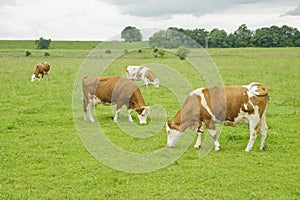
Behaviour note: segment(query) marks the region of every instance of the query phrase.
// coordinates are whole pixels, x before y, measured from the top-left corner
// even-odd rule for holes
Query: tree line
[[[259,28],[253,31],[248,28],[246,24],[242,24],[234,32],[229,34],[224,30],[216,28],[210,31],[198,28],[193,30],[174,27],[171,27],[166,30],[162,30],[153,34],[149,39],[150,46],[154,48],[158,47],[165,48],[177,48],[181,46],[190,47],[200,47],[198,46],[213,48],[229,48],[252,47],[300,47],[300,34],[299,29],[285,25],[280,27],[275,25],[270,27]],[[142,37],[140,30],[135,27],[126,27],[121,34],[123,39],[130,42],[135,41],[141,41]]]

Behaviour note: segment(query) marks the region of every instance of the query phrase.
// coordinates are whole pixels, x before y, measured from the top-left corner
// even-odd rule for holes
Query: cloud
[[[5,0],[0,0],[0,7],[6,6],[9,5],[15,5],[15,4],[17,0],[9,0],[11,1]]]
[[[285,14],[289,15],[294,16],[300,16],[300,1],[297,6],[297,7],[292,10],[289,11]]]
[[[218,0],[116,0],[75,0],[71,1],[53,0],[0,0],[0,39],[36,39],[40,37],[49,38],[53,40],[104,40],[109,39],[120,33],[128,25],[143,29],[147,28],[156,29],[165,29],[169,27],[179,27],[187,29],[203,28],[207,30],[218,28],[231,32],[237,29],[239,25],[246,24],[252,29],[265,26],[276,25],[288,25],[299,28],[300,26],[300,15],[294,16],[300,11],[295,9],[298,5],[299,0],[228,0],[224,1]],[[143,35],[144,40],[147,37]]]
[[[271,3],[273,4],[277,2],[281,2],[281,0],[229,0],[225,1],[215,0],[188,0],[184,1],[178,0],[121,0],[105,0],[105,1],[115,5],[118,7],[121,13],[130,15],[134,16],[145,17],[169,17],[173,15],[180,14],[192,14],[196,16],[202,16],[206,14],[214,13],[226,10],[238,5],[252,4],[259,3]]]

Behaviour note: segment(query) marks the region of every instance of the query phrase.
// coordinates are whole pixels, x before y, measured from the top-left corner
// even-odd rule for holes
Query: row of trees
[[[203,47],[224,48],[253,47],[300,47],[300,33],[298,29],[285,25],[281,27],[275,26],[260,28],[253,31],[249,29],[245,23],[244,25],[239,26],[237,30],[232,33],[228,34],[224,31],[216,28],[210,31],[203,29],[196,29],[192,30],[173,27],[154,33],[149,39],[149,43],[151,47],[178,48],[179,46],[194,47],[202,46]],[[124,40],[130,42],[137,41],[141,41],[142,37],[139,29],[130,26],[125,28],[122,32],[121,35]]]

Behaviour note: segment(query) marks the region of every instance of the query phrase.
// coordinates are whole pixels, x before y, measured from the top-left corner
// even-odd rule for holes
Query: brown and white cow
[[[95,121],[92,115],[91,106],[95,106],[100,103],[107,105],[116,104],[116,111],[114,117],[114,121],[117,122],[119,114],[123,105],[127,106],[128,114],[128,118],[130,122],[134,122],[131,115],[131,109],[133,109],[137,112],[140,124],[146,124],[146,119],[150,112],[150,106],[147,106],[137,84],[133,81],[125,78],[114,76],[105,76],[101,77],[97,76],[85,76],[82,81],[82,85],[84,97],[83,102],[83,109],[84,111],[83,116],[83,120],[86,121],[86,114],[88,113],[90,121],[93,122]]]
[[[146,87],[150,82],[154,87],[159,87],[159,81],[155,76],[152,70],[149,68],[145,66],[128,66],[126,70],[126,77],[127,79],[136,80],[143,80]]]
[[[46,75],[46,80],[48,80],[48,76],[50,68],[50,65],[46,62],[41,63],[37,64],[36,69],[34,73],[31,78],[31,82],[35,81],[35,79],[39,79],[40,81],[39,77],[41,73],[43,79],[44,75]]]
[[[258,132],[261,132],[261,141],[260,150],[264,150],[266,146],[267,127],[266,122],[266,118],[267,104],[269,99],[268,94],[270,90],[269,88],[258,83],[253,83],[243,86],[217,86],[206,88],[200,88],[193,91],[189,94],[185,102],[174,118],[166,123],[167,139],[167,144],[170,148],[175,145],[183,134],[184,131],[188,128],[197,132],[198,136],[197,141],[194,147],[198,149],[201,144],[201,135],[207,127],[209,133],[214,139],[215,150],[220,150],[220,145],[219,143],[215,125],[216,122],[224,123],[226,125],[234,125],[238,123],[248,123],[250,131],[250,139],[245,150],[247,153],[251,150]]]

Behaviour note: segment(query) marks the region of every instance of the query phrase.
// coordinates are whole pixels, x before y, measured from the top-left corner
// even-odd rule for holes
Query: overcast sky
[[[263,27],[269,27],[273,25],[281,26],[285,24],[300,29],[300,0],[74,0],[70,1],[64,0],[0,0],[0,39],[38,39],[39,37],[50,38],[53,40],[109,40],[119,34],[127,26],[134,26],[143,30],[152,30],[166,29],[169,27],[175,27],[187,29],[203,28],[210,31],[214,28],[224,29],[228,33],[235,31],[240,24],[245,24],[252,30]]]

